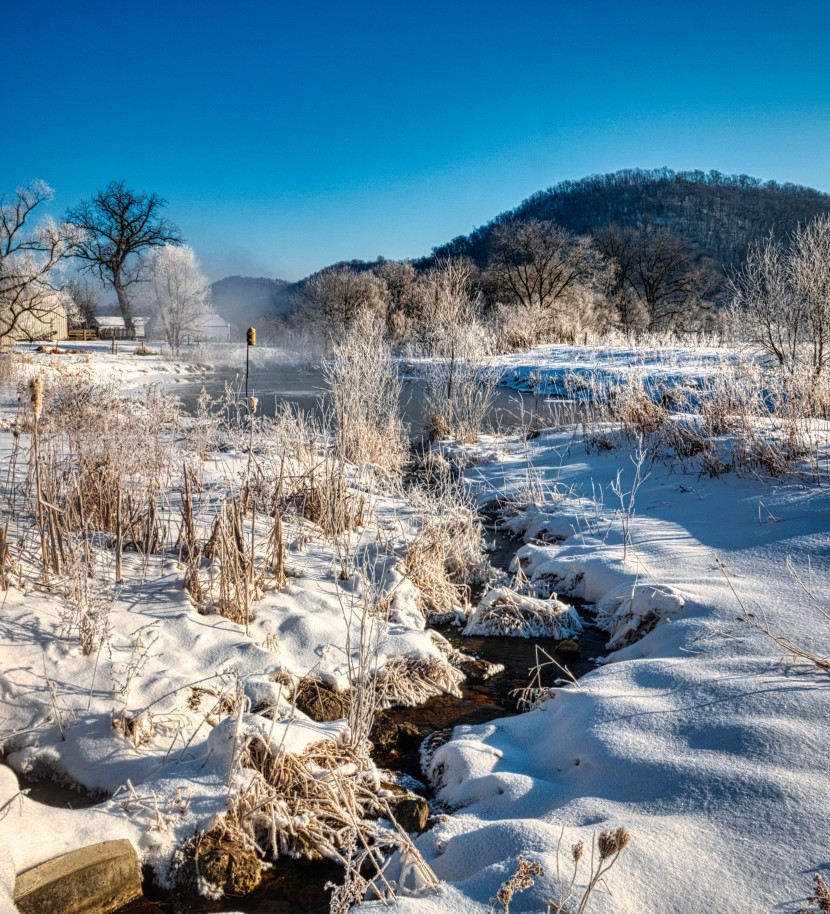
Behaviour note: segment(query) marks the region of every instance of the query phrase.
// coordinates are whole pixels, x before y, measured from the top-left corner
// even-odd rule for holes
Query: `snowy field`
[[[830,655],[830,505],[821,426],[809,426],[813,450],[802,471],[774,477],[750,459],[724,460],[737,447],[724,431],[716,463],[701,464],[691,449],[684,459],[602,422],[445,448],[479,504],[501,504],[502,524],[517,537],[512,591],[533,610],[556,595],[573,595],[595,605],[613,651],[605,663],[577,683],[542,690],[535,710],[481,726],[456,728],[451,740],[425,751],[424,762],[441,808],[436,825],[415,843],[442,884],[429,892],[416,868],[408,867],[390,910],[408,914],[502,911],[497,895],[521,856],[542,866],[508,905],[512,913],[557,911],[571,881],[574,845],[584,842],[569,912],[580,911],[596,835],[625,826],[631,840],[588,901],[593,912],[795,912],[810,894],[814,873],[826,873],[830,768],[825,729],[830,713],[828,670],[794,654]],[[107,838],[128,837],[163,876],[175,846],[199,828],[208,828],[253,775],[239,760],[239,746],[253,733],[267,745],[299,753],[317,740],[348,741],[345,721],[317,725],[289,705],[286,683],[310,674],[342,690],[360,658],[358,629],[368,579],[355,570],[372,566],[371,583],[389,610],[389,626],[375,656],[379,670],[402,660],[444,668],[444,690],[457,687],[444,643],[426,630],[420,591],[404,571],[423,508],[355,476],[350,484],[365,497],[366,524],[334,548],[310,522],[293,521],[286,533],[288,581],[281,589],[266,575],[247,625],[198,608],[183,587],[185,568],[172,536],[153,554],[124,553],[123,585],[113,585],[112,548],[98,549],[99,604],[106,607],[107,637],[85,654],[66,603],[71,581],[43,582],[31,544],[9,580],[0,617],[0,716],[8,763],[21,772],[54,776],[115,796],[92,810],[47,810],[19,796],[13,772],[0,767],[5,812],[0,837],[17,871],[71,848]],[[699,389],[737,360],[718,351],[652,352],[547,347],[503,360],[506,383],[545,394],[573,392],[573,374],[636,375],[655,385]],[[100,354],[67,357],[32,356],[22,371],[41,376],[48,387],[67,373],[110,381],[128,390],[191,370],[147,357]],[[237,447],[199,457],[202,490],[242,486],[248,466],[243,439]],[[16,447],[16,393],[6,390],[0,444],[7,465]],[[260,517],[254,552],[264,551],[270,530]],[[273,472],[281,465],[266,450],[260,460]],[[545,669],[545,688],[560,674]]]

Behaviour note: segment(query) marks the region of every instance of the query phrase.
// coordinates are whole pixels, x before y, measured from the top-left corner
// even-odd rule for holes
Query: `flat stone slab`
[[[14,901],[21,914],[109,914],[141,896],[141,879],[137,855],[131,843],[123,839],[88,846],[53,859],[17,875],[15,884]]]

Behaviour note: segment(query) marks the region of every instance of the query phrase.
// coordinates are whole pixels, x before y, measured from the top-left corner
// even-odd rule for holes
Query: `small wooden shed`
[[[99,339],[145,339],[146,317],[135,317],[133,321],[135,329],[134,335],[129,333],[123,317],[119,315],[96,315],[91,319],[90,324],[97,332]]]

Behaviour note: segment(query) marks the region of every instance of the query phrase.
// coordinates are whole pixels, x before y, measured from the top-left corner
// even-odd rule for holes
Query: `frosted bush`
[[[507,588],[496,588],[487,593],[470,619],[464,631],[465,635],[566,638],[582,632],[582,622],[575,609],[555,599],[544,600],[519,594]]]

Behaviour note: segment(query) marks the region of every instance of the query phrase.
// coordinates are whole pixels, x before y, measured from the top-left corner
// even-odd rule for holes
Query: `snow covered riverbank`
[[[452,740],[431,744],[424,761],[444,813],[416,844],[443,884],[435,893],[410,859],[392,910],[408,913],[487,911],[521,856],[539,863],[544,874],[511,901],[510,912],[544,912],[570,878],[573,845],[584,842],[573,910],[584,888],[593,835],[625,825],[631,841],[591,899],[591,912],[795,912],[824,868],[830,762],[823,729],[830,710],[830,681],[814,663],[796,662],[778,636],[819,657],[830,655],[830,624],[821,612],[830,597],[830,527],[824,423],[786,419],[748,440],[758,421],[743,399],[726,400],[734,359],[679,357],[633,356],[630,350],[584,353],[563,347],[509,358],[517,386],[545,371],[565,379],[576,361],[608,376],[635,375],[643,395],[617,426],[604,414],[581,424],[446,448],[479,504],[501,504],[503,525],[517,536],[516,578],[510,585],[531,614],[579,630],[549,597],[567,593],[596,605],[614,651],[603,666],[521,716],[456,730]],[[453,610],[453,593],[419,566],[448,542],[463,549],[468,522],[428,495],[414,500],[355,470],[329,472],[321,439],[285,416],[263,423],[253,444],[245,417],[179,419],[162,397],[137,395],[116,422],[117,395],[81,397],[89,382],[116,381],[123,392],[176,374],[161,360],[131,354],[120,361],[103,353],[66,356],[30,353],[17,368],[22,388],[5,387],[0,434],[5,505],[11,531],[0,623],[0,718],[8,762],[22,772],[61,778],[114,797],[88,810],[48,810],[17,794],[15,775],[0,767],[0,802],[8,801],[0,835],[17,871],[80,844],[126,836],[166,879],[175,847],[228,815],[242,796],[269,800],[275,835],[310,834],[304,811],[275,804],[255,765],[286,752],[306,759],[317,783],[344,776],[360,805],[379,795],[376,772],[345,750],[354,734],[346,720],[315,724],[290,701],[296,682],[308,677],[341,693],[366,669],[361,626],[383,617],[383,638],[373,641],[370,670],[388,702],[435,687],[451,693],[459,681],[447,643],[426,630],[425,611]],[[83,535],[66,543],[76,557],[45,576],[32,485],[30,376],[44,379],[43,465],[70,468],[56,494],[83,492]],[[155,529],[142,507],[152,494],[159,539],[152,550],[125,547],[118,584],[112,518],[90,519],[101,479],[132,497],[146,542]],[[712,392],[721,412],[704,418],[687,416],[670,388]],[[776,443],[789,430],[810,446],[781,452],[792,470],[777,477]],[[218,517],[240,525],[235,552],[216,545]],[[230,585],[221,574],[233,557],[245,574]],[[192,497],[194,530],[188,533],[186,502]],[[275,524],[275,504],[284,510],[282,533]],[[86,466],[91,489],[75,487]],[[74,513],[79,498],[66,498],[62,509]],[[338,511],[326,514],[324,490]]]
[[[824,658],[830,653],[830,623],[822,612],[830,600],[830,502],[827,485],[725,473],[719,477],[683,472],[671,459],[647,459],[630,511],[625,511],[636,472],[638,441],[619,441],[619,449],[600,448],[581,426],[522,440],[489,440],[465,449],[466,475],[482,503],[511,498],[503,522],[519,536],[518,564],[538,596],[569,593],[596,604],[617,649],[603,666],[575,684],[554,689],[549,700],[527,714],[478,727],[462,727],[429,758],[428,767],[439,798],[455,811],[418,843],[445,887],[441,896],[400,900],[394,910],[404,912],[486,911],[522,855],[540,863],[545,875],[510,903],[510,912],[539,912],[561,897],[556,874],[570,882],[573,844],[624,824],[632,841],[591,902],[591,911],[625,912],[794,911],[811,891],[814,873],[826,873],[830,755],[824,733],[830,709],[828,672],[795,659],[758,629],[763,627]],[[611,492],[619,471],[624,504]],[[577,884],[587,882],[586,857]]]
[[[335,461],[318,429],[290,411],[252,426],[245,412],[206,411],[184,421],[169,395],[139,385],[165,378],[167,365],[148,356],[101,353],[59,355],[32,351],[17,361],[2,404],[3,499],[9,526],[3,554],[0,635],[0,716],[6,764],[29,777],[56,779],[111,798],[84,811],[45,809],[17,792],[16,778],[7,767],[0,770],[6,814],[0,822],[0,837],[18,871],[83,844],[126,836],[169,886],[173,852],[196,833],[218,825],[261,842],[265,856],[314,848],[336,855],[341,833],[357,814],[383,810],[386,799],[365,747],[364,719],[313,722],[290,700],[304,679],[346,695],[360,676],[377,689],[377,703],[405,703],[439,691],[453,692],[462,676],[448,663],[449,643],[426,630],[421,592],[403,572],[408,547],[423,532],[428,515],[366,473]],[[274,790],[270,768],[288,755],[296,761],[297,796]],[[312,785],[324,791],[343,790],[344,814],[324,795],[305,806]],[[35,457],[35,420],[41,449]]]

